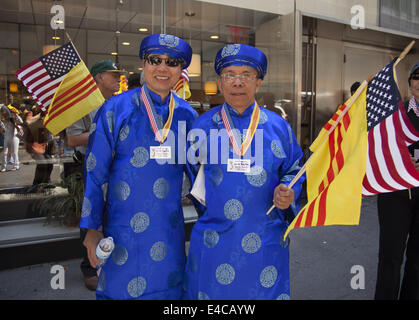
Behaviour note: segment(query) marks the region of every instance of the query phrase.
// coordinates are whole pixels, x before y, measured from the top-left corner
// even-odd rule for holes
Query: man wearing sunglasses
[[[156,34],[144,38],[141,44],[139,56],[142,62],[145,84],[140,88],[136,88],[109,99],[99,111],[94,121],[94,127],[91,131],[86,156],[86,180],[81,222],[80,226],[89,229],[84,243],[87,249],[91,265],[97,267],[98,261],[95,252],[99,240],[105,236],[113,238],[116,247],[101,269],[96,293],[97,299],[180,299],[185,260],[184,239],[184,223],[181,202],[181,195],[184,165],[178,158],[178,135],[189,130],[197,114],[186,101],[171,93],[171,89],[178,80],[183,68],[187,68],[191,60],[192,50],[188,43],[178,37],[162,34]]]
[[[413,189],[379,194],[377,200],[378,214],[380,227],[379,254],[375,299],[380,300],[393,300],[402,299],[415,300],[419,299],[419,188]],[[404,106],[410,121],[416,130],[419,131],[419,62],[413,66],[408,79],[408,82],[412,98],[405,102]],[[415,142],[409,148],[415,168],[419,171],[419,142]],[[406,250],[406,255],[404,273],[401,286],[400,285],[401,278],[400,273]]]
[[[290,299],[288,244],[282,238],[289,222],[298,212],[301,189],[301,181],[297,182],[290,190],[287,186],[300,169],[299,163],[302,153],[290,126],[280,115],[259,106],[254,97],[261,85],[267,70],[267,58],[261,50],[247,45],[239,44],[230,44],[219,50],[215,60],[215,71],[219,76],[217,83],[225,99],[225,103],[208,111],[197,120],[193,127],[203,130],[207,133],[207,140],[197,140],[195,146],[200,163],[196,166],[187,164],[192,173],[203,170],[205,183],[205,208],[198,208],[202,212],[192,231],[187,265],[185,271],[185,288],[184,299],[237,299],[241,300],[268,299]],[[274,201],[277,208],[269,215],[265,214]],[[210,151],[204,155],[198,152],[205,149]],[[212,149],[214,145],[219,146],[217,150]],[[217,132],[215,141],[213,131]],[[227,142],[223,149],[223,140]],[[218,140],[218,132],[222,138]],[[193,182],[202,180],[195,178]],[[228,158],[227,164],[223,159]]]

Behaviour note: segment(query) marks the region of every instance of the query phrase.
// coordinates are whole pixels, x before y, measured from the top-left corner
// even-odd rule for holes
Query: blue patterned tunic
[[[281,240],[289,223],[298,213],[302,179],[293,187],[296,199],[289,209],[283,211],[276,208],[268,217],[266,213],[273,203],[273,194],[275,187],[281,183],[288,184],[300,169],[299,163],[302,153],[290,126],[278,115],[262,107],[258,127],[263,130],[263,168],[252,164],[250,173],[227,172],[227,164],[221,164],[220,156],[222,152],[218,151],[219,157],[217,164],[211,164],[210,154],[214,152],[210,145],[210,139],[205,140],[207,145],[206,163],[204,167],[206,195],[206,208],[202,208],[202,213],[192,231],[184,284],[184,299],[290,299],[289,280],[289,258],[288,243]],[[220,115],[221,105],[204,114],[194,123],[194,128],[201,128],[208,134],[211,129],[223,130],[224,126]],[[254,108],[254,104],[240,115],[227,104],[227,108],[236,129],[243,133],[249,126],[251,114]],[[244,158],[255,155],[255,144],[257,140],[256,135]],[[195,148],[200,152],[203,139],[197,139]],[[196,175],[198,166],[188,165],[189,170]],[[229,158],[234,158],[230,144]]]
[[[80,227],[98,230],[103,223],[105,237],[110,236],[114,239],[115,249],[102,268],[96,293],[98,299],[180,299],[185,260],[183,213],[181,203],[181,193],[184,168],[184,156],[186,144],[178,141],[185,141],[185,136],[198,114],[184,101],[175,95],[175,106],[171,132],[163,145],[171,145],[172,160],[160,160],[150,159],[150,146],[159,146],[140,98],[140,89],[135,89],[111,98],[100,108],[92,125],[86,156],[85,173],[85,192]],[[149,91],[162,127],[168,117],[169,111],[168,107],[170,95],[162,102],[159,95]]]

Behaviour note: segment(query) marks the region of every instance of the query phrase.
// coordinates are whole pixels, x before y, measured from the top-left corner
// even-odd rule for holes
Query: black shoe
[[[98,282],[98,277],[96,276],[92,276],[94,277],[84,277],[84,283],[86,287],[87,288],[92,291],[96,291],[96,289]]]

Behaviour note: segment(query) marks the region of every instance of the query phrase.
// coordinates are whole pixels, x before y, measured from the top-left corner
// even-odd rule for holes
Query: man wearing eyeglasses
[[[288,243],[282,240],[288,224],[298,212],[301,189],[301,181],[297,182],[290,190],[287,186],[300,169],[299,163],[302,153],[290,126],[281,116],[258,105],[254,97],[261,85],[267,70],[267,60],[265,54],[259,49],[244,44],[230,44],[219,50],[215,60],[215,71],[219,75],[217,83],[225,99],[225,103],[208,111],[197,120],[193,127],[206,131],[206,139],[198,140],[193,144],[199,163],[195,165],[187,164],[194,177],[194,188],[198,184],[203,171],[205,190],[204,202],[205,207],[198,207],[201,215],[192,230],[184,283],[185,290],[183,299],[290,299]],[[270,215],[265,215],[274,200],[276,208]],[[227,140],[227,147],[223,148],[223,139]],[[214,150],[214,145],[220,149]]]
[[[397,191],[379,194],[377,198],[378,215],[380,228],[379,249],[379,257],[376,288],[375,299],[380,300],[419,300],[419,187],[414,189]],[[418,132],[419,130],[419,62],[413,66],[408,79],[409,88],[412,95],[411,99],[405,102],[404,106],[411,123]],[[419,142],[417,141],[409,147],[413,163],[419,172]],[[402,282],[400,287],[401,269],[405,255],[406,250],[406,258]]]
[[[183,68],[187,68],[191,60],[192,50],[188,43],[178,37],[162,34],[156,34],[144,38],[141,44],[139,53],[145,77],[145,84],[140,88],[136,88],[109,99],[99,111],[94,121],[86,154],[86,175],[85,192],[80,226],[89,229],[84,242],[87,249],[91,265],[96,268],[98,261],[95,252],[99,240],[105,236],[114,238],[115,247],[111,256],[107,259],[101,270],[96,293],[97,299],[179,299],[181,294],[181,286],[185,261],[183,214],[181,204],[181,194],[184,166],[178,159],[178,132],[187,132],[197,115],[187,102],[171,93],[171,89],[178,80]]]

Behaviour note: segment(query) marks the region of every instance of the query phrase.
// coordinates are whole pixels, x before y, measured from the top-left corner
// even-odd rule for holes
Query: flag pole
[[[77,54],[80,61],[83,61],[80,55],[77,50],[77,49],[74,44],[69,34],[67,33],[69,32],[65,32],[66,36],[72,45],[74,49]]]
[[[346,114],[349,110],[355,101],[357,100],[361,93],[368,84],[368,83],[365,79],[363,82],[351,98],[351,99],[337,119],[333,124],[325,136],[321,141],[318,146],[321,146],[326,140],[327,142],[328,137],[334,130],[338,124]],[[306,170],[306,164],[303,165],[303,166],[288,186],[289,189],[294,185],[305,172]],[[267,211],[266,215],[269,215],[271,211],[275,208],[275,204],[271,206],[271,208]],[[310,160],[313,155],[313,153],[308,160],[307,159],[306,163]]]
[[[409,45],[405,48],[399,56],[395,63],[394,64],[394,69],[400,61],[404,59],[407,54],[408,54],[415,43],[414,39],[413,41],[411,41]]]

